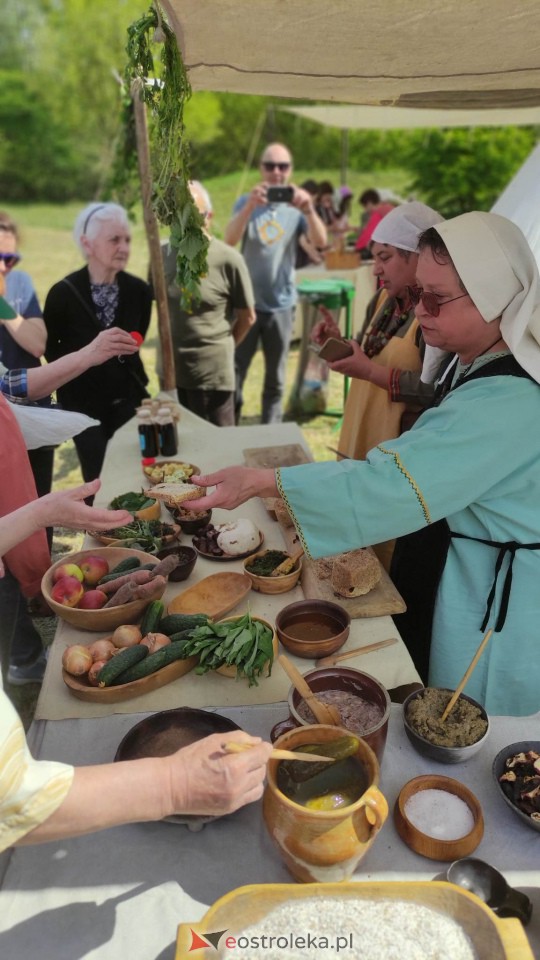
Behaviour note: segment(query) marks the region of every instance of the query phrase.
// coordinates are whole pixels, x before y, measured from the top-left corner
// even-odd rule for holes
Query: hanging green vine
[[[184,105],[191,95],[191,89],[174,33],[165,20],[157,2],[153,2],[147,14],[128,27],[127,62],[123,79],[122,132],[114,163],[112,188],[131,210],[140,194],[131,88],[134,81],[140,80],[141,95],[147,105],[152,173],[152,206],[159,223],[169,227],[171,244],[177,252],[177,282],[182,292],[181,301],[183,308],[190,309],[199,296],[199,279],[207,270],[208,237],[203,230],[203,219],[193,201],[189,188],[189,153],[184,124]],[[154,64],[153,47],[158,42],[161,46],[158,69]]]

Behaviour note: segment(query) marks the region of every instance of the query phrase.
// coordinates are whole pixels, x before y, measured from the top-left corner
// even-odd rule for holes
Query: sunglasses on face
[[[6,268],[10,269],[16,266],[16,265],[21,259],[21,255],[14,253],[0,253],[0,261],[3,261],[6,267]]]
[[[438,299],[436,294],[424,291],[420,286],[409,286],[407,289],[409,298],[413,306],[417,306],[420,301],[428,314],[433,317],[438,317],[442,306],[468,296],[467,292],[459,296],[442,301]]]
[[[266,172],[271,172],[276,169],[282,172],[286,172],[291,166],[290,162],[263,162],[262,165]]]

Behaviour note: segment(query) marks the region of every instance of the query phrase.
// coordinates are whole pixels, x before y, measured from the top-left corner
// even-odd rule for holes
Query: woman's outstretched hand
[[[111,529],[131,522],[133,518],[126,510],[111,510],[103,508],[90,507],[85,502],[85,498],[93,495],[100,489],[101,481],[97,479],[72,489],[53,492],[33,502],[30,508],[34,510],[40,527],[60,525],[73,529],[83,530],[87,529],[100,530]]]
[[[204,510],[220,507],[227,509],[233,509],[255,496],[266,497],[274,497],[279,496],[273,469],[261,469],[236,466],[223,469],[212,474],[192,477],[192,482],[198,486],[205,487],[216,486],[215,490],[209,495],[196,499],[185,501],[190,510]]]

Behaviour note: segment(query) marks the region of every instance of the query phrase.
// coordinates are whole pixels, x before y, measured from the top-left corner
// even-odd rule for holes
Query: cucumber
[[[157,631],[158,625],[164,613],[164,605],[159,599],[151,602],[144,612],[140,627],[142,637],[145,637],[148,633]]]
[[[148,656],[148,649],[145,645],[137,644],[133,646],[125,648],[111,658],[102,668],[98,675],[98,681],[99,687],[106,687],[111,685],[116,677],[118,676],[129,667],[134,665]]]
[[[208,623],[209,618],[203,614],[169,614],[161,619],[158,626],[158,631],[170,636],[175,633],[194,628]]]
[[[112,685],[119,685],[141,679],[159,670],[165,666],[177,660],[185,658],[184,653],[185,643],[181,642],[172,643],[151,654],[141,661],[125,670],[112,681]]]
[[[131,557],[123,560],[111,571],[99,580],[97,586],[104,583],[109,582],[127,573],[140,567],[140,560],[136,557]]]
[[[186,640],[191,638],[195,627],[191,627],[191,628],[184,630],[171,634],[169,638],[172,643]]]

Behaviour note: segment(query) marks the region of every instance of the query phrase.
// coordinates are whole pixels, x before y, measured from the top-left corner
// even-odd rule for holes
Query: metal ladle
[[[443,877],[447,880],[473,893],[483,901],[501,918],[510,917],[516,917],[525,925],[529,922],[532,911],[532,904],[528,897],[523,893],[509,886],[502,874],[489,864],[479,859],[473,858],[464,858],[451,863]]]

